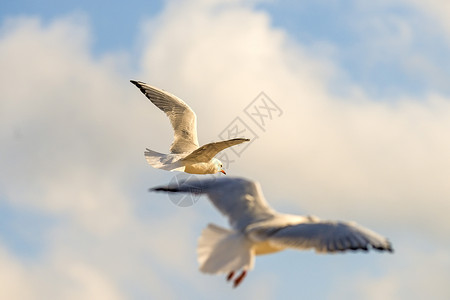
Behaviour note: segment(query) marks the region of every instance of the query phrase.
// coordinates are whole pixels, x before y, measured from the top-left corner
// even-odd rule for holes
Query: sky
[[[95,1],[18,1],[3,3],[0,12],[0,253],[0,299],[249,299],[450,299],[450,260],[449,221],[450,133],[450,5],[444,0],[344,1],[281,1],[207,0],[134,1],[118,4]],[[227,227],[226,220],[202,196],[183,206],[175,198],[148,192],[148,188],[171,182],[178,174],[155,169],[146,164],[143,154],[145,148],[167,153],[173,134],[166,116],[153,105],[128,80],[137,79],[166,90],[185,100],[197,114],[200,145],[239,133],[253,140],[247,146],[226,150],[221,157],[229,176],[242,176],[259,181],[270,205],[282,212],[315,215],[325,219],[352,220],[389,238],[396,252],[390,254],[373,252],[326,255],[291,250],[256,258],[255,267],[238,289],[233,289],[222,276],[205,275],[199,272],[196,257],[197,238],[209,222]],[[265,113],[257,115],[255,106]]]

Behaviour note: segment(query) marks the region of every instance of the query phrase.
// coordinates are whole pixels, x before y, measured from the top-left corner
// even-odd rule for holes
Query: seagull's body
[[[253,268],[255,255],[274,253],[288,248],[292,248],[301,250],[312,249],[319,253],[326,253],[343,252],[349,250],[364,250],[375,249],[381,251],[393,251],[390,242],[384,237],[353,222],[329,221],[323,221],[316,217],[285,214],[280,213],[271,208],[265,200],[259,183],[242,178],[215,178],[210,180],[196,181],[187,181],[174,185],[155,187],[153,191],[180,192],[187,192],[199,194],[206,194],[215,207],[227,217],[232,229],[226,229],[210,223],[203,231],[198,244],[198,259],[201,272],[214,274],[221,273],[228,274],[227,280],[231,280],[236,272],[241,270],[241,274],[233,280],[235,287],[244,279],[247,271]]]
[[[211,143],[199,147],[197,136],[197,127],[196,116],[193,110],[183,101],[174,95],[160,89],[151,86],[143,82],[131,80],[129,81],[137,86],[148,99],[167,115],[172,125],[174,132],[174,140],[170,148],[170,154],[164,154],[148,149],[144,152],[147,162],[153,167],[170,171],[182,171],[194,174],[213,174],[219,172],[225,173],[221,161],[213,157],[219,152],[229,147],[248,141],[250,139],[238,138],[223,141]]]

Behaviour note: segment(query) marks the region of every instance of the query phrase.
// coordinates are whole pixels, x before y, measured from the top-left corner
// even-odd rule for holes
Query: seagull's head
[[[221,172],[222,173],[226,175],[226,173],[224,169],[223,170],[223,165],[221,161],[215,158],[214,159],[213,157],[212,162],[214,165],[215,169],[215,173]]]

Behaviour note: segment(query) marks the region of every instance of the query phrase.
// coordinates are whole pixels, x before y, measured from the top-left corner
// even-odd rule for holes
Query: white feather
[[[150,165],[156,168],[172,171],[182,171],[194,174],[212,174],[223,171],[221,162],[217,163],[212,161],[215,155],[227,148],[250,140],[238,138],[211,143],[199,147],[197,136],[197,125],[196,116],[194,112],[184,101],[172,94],[165,91],[149,85],[143,82],[131,80],[151,102],[166,114],[170,121],[174,132],[174,139],[169,154],[164,154],[153,151],[149,149],[145,152],[146,159]]]
[[[223,228],[213,224],[209,224],[202,232],[202,234],[199,239],[197,251],[198,253],[198,260],[201,272],[214,274],[221,273],[226,273],[240,269],[249,270],[253,268],[254,262],[254,253],[252,250],[252,242],[247,239],[246,236],[241,233]]]

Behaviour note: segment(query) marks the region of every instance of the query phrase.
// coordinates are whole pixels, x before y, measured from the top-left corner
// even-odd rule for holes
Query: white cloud
[[[158,298],[171,294],[171,288],[162,282],[151,268],[143,268],[154,263],[152,260],[142,263],[139,258],[154,254],[154,261],[174,261],[162,249],[155,246],[162,237],[151,233],[147,224],[135,219],[136,201],[130,196],[130,183],[148,170],[142,155],[145,143],[153,135],[142,130],[146,115],[142,108],[149,103],[129,100],[135,91],[111,63],[113,55],[109,53],[107,61],[93,59],[89,53],[88,28],[76,18],[65,18],[43,25],[38,19],[9,20],[3,27],[0,43],[1,64],[5,66],[0,73],[0,84],[4,97],[1,103],[0,138],[2,145],[0,185],[3,199],[18,210],[22,208],[56,220],[39,238],[44,253],[32,267],[18,254],[10,253],[12,263],[9,290],[4,290],[8,298],[31,299],[39,295],[49,298],[93,298],[107,299],[124,298],[122,291],[130,292],[131,287],[121,275],[142,276],[142,280],[136,280],[146,293]],[[177,255],[175,265],[181,261],[190,261],[182,255]],[[147,197],[147,184],[138,186]],[[189,221],[180,216],[179,222]],[[30,286],[28,295],[24,286]],[[166,234],[176,234],[166,230]]]
[[[35,292],[26,285],[27,281],[28,282],[26,269],[22,268],[12,257],[11,258],[5,250],[0,248],[0,262],[2,266],[0,270],[0,279],[2,283],[3,287],[0,292],[0,297],[6,299],[10,298],[19,299],[32,299]]]
[[[428,15],[429,19],[435,22],[440,25],[443,30],[447,32],[447,36],[444,38],[449,39],[450,33],[450,22],[448,17],[450,14],[450,5],[448,1],[442,0],[433,0],[425,2],[417,0],[399,0],[399,2],[403,3],[410,7],[416,8],[419,11]]]
[[[95,266],[73,261],[47,261],[31,264],[27,264],[6,252],[5,249],[0,249],[0,261],[2,265],[0,272],[0,278],[4,285],[0,292],[1,297],[7,299],[21,299],[54,298],[75,299],[95,297],[97,299],[121,299],[120,293],[100,270],[96,270]]]
[[[321,210],[328,215],[365,219],[375,222],[380,218],[397,226],[399,213],[407,227],[425,228],[429,233],[440,235],[450,228],[445,212],[446,199],[450,196],[444,182],[450,174],[450,140],[443,138],[450,128],[449,118],[450,112],[449,100],[436,94],[430,94],[423,98],[402,97],[381,102],[371,98],[355,85],[348,86],[349,98],[342,99],[327,92],[327,83],[339,74],[336,66],[311,55],[306,48],[291,41],[283,32],[271,29],[268,16],[264,13],[231,5],[213,9],[209,6],[191,6],[177,2],[156,20],[148,24],[146,34],[151,33],[143,61],[145,71],[143,77],[146,81],[167,83],[165,87],[188,101],[198,113],[200,137],[213,139],[262,89],[285,111],[281,118],[272,122],[267,133],[258,132],[261,136],[234,167],[239,169],[235,173],[260,179],[268,191],[280,189],[280,183],[273,183],[273,174],[282,174],[285,180],[282,184],[290,201],[310,209],[311,214]],[[398,26],[403,38],[402,47],[407,47],[408,27],[402,23]],[[216,120],[223,120],[219,126]],[[214,124],[207,127],[201,124]]]
[[[400,96],[405,95],[424,97],[430,90],[439,90],[449,95],[448,86],[445,79],[449,77],[447,53],[449,33],[443,25],[449,19],[444,17],[447,13],[446,5],[440,5],[442,1],[433,1],[427,2],[411,0],[401,0],[397,1],[363,1],[351,7],[349,16],[347,16],[350,31],[354,33],[354,41],[349,46],[341,48],[340,55],[345,59],[346,64],[357,70],[353,75],[354,79],[364,86],[372,95],[376,95],[381,98],[390,95]]]
[[[439,250],[435,252],[425,251],[422,249],[405,249],[401,251],[402,260],[394,262],[396,268],[390,268],[389,272],[382,277],[372,276],[365,274],[359,274],[354,278],[345,277],[341,279],[342,289],[337,288],[336,292],[332,296],[337,298],[392,299],[422,299],[426,298],[439,299],[447,299],[450,295],[450,289],[445,281],[450,275],[450,262],[449,257],[446,251]],[[349,288],[347,282],[352,282],[353,288]]]

